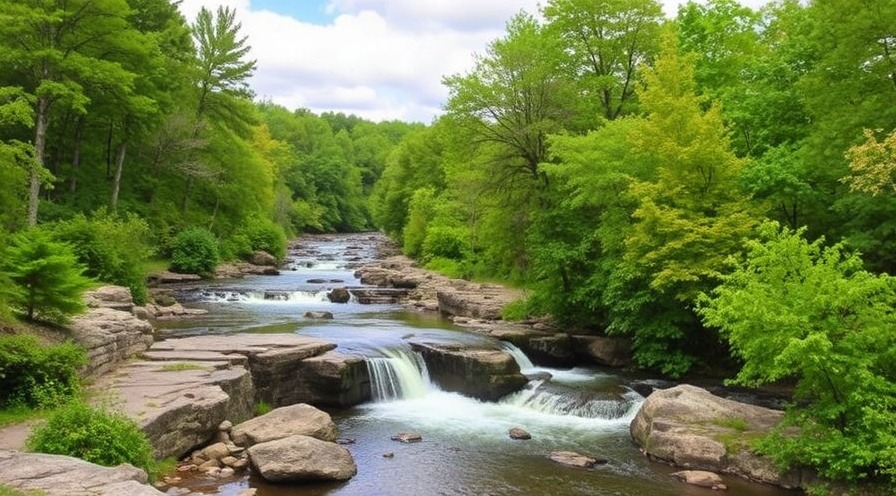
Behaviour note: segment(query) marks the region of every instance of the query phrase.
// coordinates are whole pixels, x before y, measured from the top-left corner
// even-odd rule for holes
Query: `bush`
[[[78,400],[64,406],[51,415],[47,422],[36,428],[28,439],[27,446],[31,451],[76,457],[98,465],[111,466],[127,463],[151,472],[154,466],[154,460],[151,447],[146,437],[135,422],[121,413],[92,407]]]
[[[217,241],[212,233],[205,229],[195,227],[184,230],[176,236],[172,244],[171,269],[176,272],[183,273],[193,273],[205,276],[209,275],[214,271],[219,259]]]
[[[85,274],[103,282],[125,286],[130,289],[135,302],[139,305],[145,303],[147,298],[145,265],[154,252],[150,244],[150,231],[146,222],[135,215],[119,218],[108,215],[103,211],[99,211],[92,219],[80,214],[66,221],[58,222],[54,228],[54,238],[71,244],[78,260],[87,267]]]
[[[251,219],[243,230],[243,234],[248,240],[252,250],[262,250],[274,256],[279,260],[285,256],[287,240],[286,236],[281,228],[271,220],[263,219]]]
[[[422,255],[424,259],[435,258],[437,257],[455,260],[463,260],[468,251],[463,229],[461,228],[442,226],[431,226],[427,231],[422,246]]]
[[[70,245],[52,240],[50,233],[41,229],[30,229],[13,236],[11,246],[0,263],[0,267],[20,290],[11,299],[12,306],[24,312],[28,319],[32,319],[39,314],[43,319],[54,322],[66,322],[69,315],[83,311],[85,307],[82,297],[83,292],[90,286],[91,280],[83,275],[84,267],[78,263]]]
[[[70,399],[79,389],[78,371],[86,362],[86,354],[83,349],[72,343],[50,346],[40,343],[36,337],[28,335],[0,336],[0,408],[21,406],[34,408],[53,407]]]

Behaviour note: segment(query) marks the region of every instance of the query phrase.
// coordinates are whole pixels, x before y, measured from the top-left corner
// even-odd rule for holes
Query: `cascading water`
[[[408,349],[396,349],[378,350],[384,356],[366,358],[366,364],[371,383],[371,393],[375,401],[385,401],[403,399],[418,398],[427,394],[432,388],[427,368],[422,358],[419,354]]]
[[[520,368],[521,372],[524,374],[536,368],[535,366],[522,350],[512,343],[505,341],[501,341],[502,348],[512,356]]]
[[[620,394],[611,392],[598,395],[594,393],[578,391],[572,388],[567,388],[542,381],[533,381],[527,388],[505,398],[502,402],[548,414],[557,415],[567,415],[584,418],[631,421],[643,399],[640,395],[633,391],[627,391]]]
[[[199,296],[199,300],[214,303],[223,303],[234,302],[250,304],[255,303],[272,303],[276,302],[299,303],[318,303],[327,302],[327,290],[309,291],[267,290],[257,291],[217,289],[217,290],[202,292]]]

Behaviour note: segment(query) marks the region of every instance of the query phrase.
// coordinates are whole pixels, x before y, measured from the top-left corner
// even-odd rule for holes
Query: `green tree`
[[[65,322],[69,315],[83,311],[85,307],[81,294],[91,285],[91,280],[83,275],[84,269],[78,262],[70,245],[54,241],[48,231],[40,229],[31,229],[12,236],[11,245],[2,264],[2,269],[21,290],[12,300],[12,306],[24,312],[28,319],[32,319],[36,316],[52,321]]]
[[[597,109],[605,119],[610,120],[635,111],[636,77],[639,67],[651,63],[659,48],[659,28],[664,19],[660,4],[654,0],[550,0],[542,10],[546,19],[548,32],[557,34],[562,41],[565,68],[574,85],[581,88],[581,98],[591,102],[587,109]]]
[[[719,328],[744,365],[733,382],[752,387],[785,379],[796,379],[795,402],[788,410],[785,425],[799,426],[798,434],[783,431],[767,440],[761,448],[783,463],[813,466],[825,477],[850,480],[885,474],[896,482],[896,440],[892,428],[896,423],[896,312],[896,280],[886,275],[875,275],[863,270],[860,258],[847,252],[841,244],[825,248],[822,238],[810,244],[803,237],[804,230],[779,229],[777,223],[767,223],[760,227],[760,239],[747,243],[748,254],[734,272],[724,277],[721,285],[701,299],[699,311],[707,325]]]
[[[115,60],[108,60],[109,54],[129,51],[138,45],[133,41],[140,36],[127,22],[129,8],[125,0],[93,0],[55,1],[44,2],[11,1],[0,3],[0,63],[12,70],[16,78],[22,81],[21,87],[35,99],[33,140],[35,160],[29,164],[29,180],[28,225],[36,225],[40,189],[47,176],[46,167],[47,135],[54,109],[84,114],[89,100],[84,88],[99,87],[110,93],[131,94],[135,76]]]

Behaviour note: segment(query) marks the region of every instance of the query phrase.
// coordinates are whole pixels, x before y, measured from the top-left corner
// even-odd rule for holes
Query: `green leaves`
[[[896,385],[891,353],[896,345],[896,312],[896,280],[886,275],[873,275],[863,270],[860,258],[845,252],[841,244],[825,248],[821,239],[809,244],[799,231],[780,229],[776,223],[765,223],[760,229],[760,239],[749,242],[747,256],[719,287],[701,299],[699,312],[707,325],[718,327],[730,342],[734,353],[744,361],[735,382],[753,387],[783,379],[796,379],[795,403],[788,411],[788,422],[801,428],[799,436],[784,435],[766,443],[764,448],[784,463],[804,463],[818,468],[827,477],[853,479],[881,473],[894,473],[893,458],[896,448],[890,435],[878,435],[896,420]]]
[[[23,312],[30,319],[37,317],[55,322],[66,322],[70,315],[83,311],[85,307],[81,295],[91,285],[91,280],[82,275],[84,269],[78,262],[70,246],[53,240],[46,230],[32,229],[20,233],[14,236],[0,267],[20,289],[11,299],[11,306]]]

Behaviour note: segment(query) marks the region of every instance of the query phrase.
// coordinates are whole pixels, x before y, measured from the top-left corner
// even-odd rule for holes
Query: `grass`
[[[173,372],[193,370],[200,370],[205,371],[210,370],[208,366],[201,365],[193,363],[183,362],[172,363],[166,364],[161,367],[160,371],[165,372]]]
[[[254,412],[256,416],[264,415],[264,414],[268,413],[273,410],[273,406],[268,403],[263,401],[260,401],[255,405]]]
[[[30,490],[26,492],[4,485],[0,484],[0,496],[43,496],[47,494],[42,491]]]
[[[721,427],[732,429],[736,431],[742,432],[746,431],[750,427],[746,420],[736,417],[728,418],[714,420],[713,423]]]
[[[153,259],[149,259],[144,262],[142,267],[146,274],[152,274],[165,271],[167,270],[170,264],[170,260],[164,259],[155,258]]]
[[[0,410],[0,427],[20,423],[37,419],[43,418],[51,412],[50,410],[37,410],[24,407],[14,407],[12,408]]]

